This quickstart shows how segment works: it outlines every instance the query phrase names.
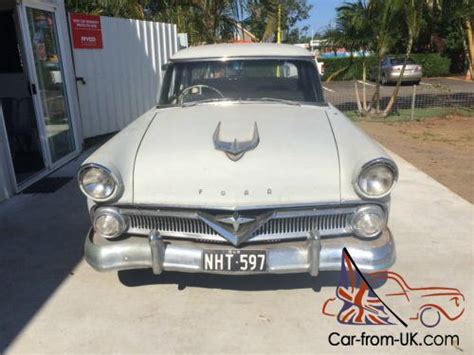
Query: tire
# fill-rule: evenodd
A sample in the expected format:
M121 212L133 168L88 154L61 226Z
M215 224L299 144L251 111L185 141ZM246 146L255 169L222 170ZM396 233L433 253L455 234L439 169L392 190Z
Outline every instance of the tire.
M381 84L385 86L385 85L389 84L388 83L385 73L383 73L382 76L381 80Z
M441 319L441 315L439 311L431 307L425 307L421 312L420 317L420 321L425 327L432 328L436 326L440 323Z
M420 85L421 80L417 80L419 81L415 81L414 84L415 85Z

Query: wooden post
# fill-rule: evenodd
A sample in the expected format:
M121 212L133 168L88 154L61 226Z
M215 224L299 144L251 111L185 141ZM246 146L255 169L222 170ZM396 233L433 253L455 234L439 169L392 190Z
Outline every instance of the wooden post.
M281 0L280 0L277 5L277 36L276 41L279 45L281 42Z
M355 88L355 92L356 96L357 106L360 116L362 116L362 107L360 101L359 93L358 92L357 81L354 81ZM365 88L365 85L364 86Z
M417 85L415 83L413 86L412 102L411 105L411 120L414 120L415 109L416 97L416 89Z

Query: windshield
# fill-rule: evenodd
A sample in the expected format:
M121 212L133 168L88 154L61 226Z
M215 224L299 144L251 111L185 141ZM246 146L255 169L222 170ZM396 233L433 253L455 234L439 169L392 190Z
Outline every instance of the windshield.
M243 60L180 62L170 64L167 69L164 80L160 101L160 106L177 106L189 103L198 103L202 101L227 100L253 100L276 101L298 103L324 103L319 77L314 62L309 60L277 59L245 59Z
M404 59L402 58L394 58L389 60L392 65L403 65L404 61ZM407 59L407 64L415 64L415 62L411 59Z

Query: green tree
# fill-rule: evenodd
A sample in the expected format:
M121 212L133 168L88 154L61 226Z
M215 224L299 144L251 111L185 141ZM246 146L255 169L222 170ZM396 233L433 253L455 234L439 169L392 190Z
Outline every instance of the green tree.
M66 11L80 13L86 13L95 15L130 18L137 19L145 19L145 9L149 0L93 0L89 1L77 0L65 0Z
M468 69L466 75L472 80L474 80L474 44L473 31L474 23L473 25L474 13L474 0L445 0L442 4L443 11L449 13L451 18L451 22L455 29L459 30L463 37L463 45L466 59L468 63L467 67Z
M283 33L283 39L285 42L287 37L289 42L293 42L295 38L295 27L298 22L309 18L309 12L312 7L307 0L247 0L245 8L248 17L243 21L246 26L260 41L267 42L271 42L275 40L277 28L277 12L278 4L281 3L281 25Z
M176 23L179 31L187 33L191 44L213 43L227 41L233 38L234 34L237 29L237 24L241 15L244 4L242 0L194 0L190 1L176 0L151 0L147 7L148 17L152 20L171 23Z

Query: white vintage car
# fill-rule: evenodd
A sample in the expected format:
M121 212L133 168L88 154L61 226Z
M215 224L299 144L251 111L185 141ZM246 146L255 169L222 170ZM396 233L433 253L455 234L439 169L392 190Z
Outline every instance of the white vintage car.
M261 44L221 44L189 48L174 55L166 69L158 106L144 114L91 155L83 164L78 174L79 186L87 197L92 223L85 245L85 258L92 267L100 271L151 267L155 274L167 271L220 273L237 275L259 273L308 273L315 276L322 270L340 270L342 248L347 247L361 271L385 270L395 262L395 246L387 224L391 192L397 180L397 167L385 151L354 125L338 110L324 101L319 75L310 52L291 45Z

